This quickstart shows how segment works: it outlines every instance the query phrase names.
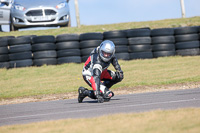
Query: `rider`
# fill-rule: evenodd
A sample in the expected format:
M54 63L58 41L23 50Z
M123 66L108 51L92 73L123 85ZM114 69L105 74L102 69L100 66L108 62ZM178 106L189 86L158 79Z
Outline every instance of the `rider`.
M99 103L103 103L105 101L109 101L112 96L113 98L114 94L113 92L108 89L115 84L121 81L122 81L123 77L123 71L122 71L117 59L115 56L115 46L113 42L109 40L104 40L98 47L93 50L84 65L82 73L84 81L94 90L89 90L81 86L78 90L79 94L78 98L78 102L81 103L86 96L87 96L93 99L97 99ZM109 67L110 63L115 67L116 72L106 69Z

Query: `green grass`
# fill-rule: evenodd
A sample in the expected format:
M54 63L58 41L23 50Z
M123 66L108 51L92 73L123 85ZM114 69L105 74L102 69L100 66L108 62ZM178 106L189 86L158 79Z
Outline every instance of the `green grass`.
M168 19L156 21L135 22L121 23L116 24L98 25L91 25L87 26L83 25L79 28L75 27L67 28L69 27L63 28L55 29L31 31L20 31L4 32L0 32L0 36L12 36L31 35L53 35L55 36L60 34L73 33L82 34L80 33L95 32L103 32L113 30L120 30L136 28L149 27L152 29L159 28L169 28L173 27L192 26L200 26L200 17L191 17L193 18L188 18L172 19Z
M126 133L199 133L200 129L200 108L190 108L188 109L183 109L162 111L160 110L142 113L118 114L93 118L77 119L72 119L52 121L41 122L22 125L18 125L6 126L0 127L0 132L3 133L70 133Z
M0 98L1 100L5 99L23 97L32 96L36 96L52 94L58 94L72 92L76 92L79 86L83 86L88 87L82 78L81 72L82 74L83 63L79 64L69 63L70 64L56 65L52 66L32 67L24 68L8 69L0 69ZM196 82L200 82L200 68L199 70L200 62L200 56L183 57L177 56L172 57L167 57L155 59L123 61L121 59L119 62L124 72L124 80L121 82L113 86L113 88L127 88L132 89L133 87L140 86L164 85L181 83ZM109 69L114 70L114 69L111 65Z
M54 121L34 123L31 124L6 126L0 127L0 132L5 133L31 133L33 132L48 133L52 132L57 133L64 133L68 132L73 133L99 132L114 133L119 133L123 132L128 133L192 133L198 133L200 130L200 109L196 109L182 109L170 111L155 111L144 113L119 114L115 115L98 117L99 118L79 119L73 119ZM77 64L70 63L61 65L23 68L13 69L0 69L0 100L6 99L24 97L35 96L73 92L77 91L79 86L87 86L83 80L81 74L83 63ZM138 86L142 88L143 86L164 85L199 82L200 80L200 56L186 57L181 57L178 56L174 57L168 57L155 59L145 60L119 61L124 72L125 77L123 81L118 84L113 86L113 88L127 88L131 89ZM0 32L0 36L10 36L33 35L55 35L70 33L76 33L78 34L90 32L102 32L112 30L120 30L136 28L149 27L152 29L159 28L166 28L188 26L200 26L200 17L191 17L193 18L177 19L169 19L157 21L137 22L103 25L96 25L86 26L82 25L81 28L72 27L68 28L52 29L48 30L28 31Z
M87 86L83 80L81 74L83 64L75 64L71 63L69 64L60 65L54 66L32 67L27 68L11 69L8 70L4 69L0 69L0 99L18 98L19 97L35 96L53 94L58 94L71 92L75 92L79 86ZM147 60L120 61L121 66L124 71L125 76L124 81L114 86L113 88L118 88L122 87L131 88L136 86L153 85L164 85L177 83L196 82L200 82L200 77L199 62L200 56L194 57L172 57ZM6 36L37 35L55 35L70 33L78 33L76 34L91 32L102 32L112 30L121 30L134 28L149 27L152 29L157 28L177 27L184 26L200 26L200 17L193 17L191 18L170 19L155 21L137 22L121 23L117 24L101 25L96 25L86 26L82 25L81 28L72 27L70 28L63 28L46 30L30 31L1 32L0 31L0 36Z

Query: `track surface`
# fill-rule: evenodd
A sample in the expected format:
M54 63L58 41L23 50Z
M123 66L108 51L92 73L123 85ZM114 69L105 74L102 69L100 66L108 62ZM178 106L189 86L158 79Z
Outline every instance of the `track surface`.
M182 90L170 91L156 92L125 95L119 95L114 97L110 102L98 103L94 100L88 98L84 99L84 103L78 103L76 99L53 101L42 102L28 103L9 105L0 105L0 126L7 125L18 124L22 124L41 121L52 120L71 118L85 118L111 114L118 113L138 112L142 112L159 109L173 109L189 107L200 107L200 88L195 89Z

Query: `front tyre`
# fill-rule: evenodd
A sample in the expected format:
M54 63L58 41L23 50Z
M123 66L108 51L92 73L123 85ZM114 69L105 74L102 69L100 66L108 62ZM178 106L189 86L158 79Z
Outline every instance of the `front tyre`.
M11 23L10 26L10 31L17 31L19 29L16 27Z
M69 20L67 24L65 25L60 25L60 27L71 27L71 18L69 16Z

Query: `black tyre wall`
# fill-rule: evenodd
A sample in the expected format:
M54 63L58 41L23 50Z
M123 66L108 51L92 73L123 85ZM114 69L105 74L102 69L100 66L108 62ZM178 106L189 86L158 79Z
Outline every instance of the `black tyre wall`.
M81 55L80 50L81 49L63 49L65 50L61 50L57 51L57 57L62 57L75 56L80 56Z
M55 41L56 41L54 36L48 35L46 36L37 36L32 38L32 42L33 44L40 43L55 43Z
M126 38L110 38L107 40L111 40L115 45L115 46L119 46L124 45L128 46L128 39Z
M128 38L133 37L146 37L151 35L151 30L149 29L129 29L131 30L127 30L127 36Z
M77 41L70 41L66 42L62 42L56 43L56 46L57 50L71 49L79 49L80 45L81 44Z
M33 65L36 66L50 65L56 65L57 63L57 59L55 58L44 58L40 59L34 59L33 61Z
M57 37L57 44L56 42L57 50L57 64L70 63L74 62L79 63L81 62L81 54L80 50L79 35L75 34L66 34L58 36ZM79 56L79 58L77 61L76 59L78 58ZM77 57L77 58L73 58L73 57Z
M72 56L68 57L64 57L58 58L58 64L69 63L81 63L81 57L79 56Z
M80 48L82 49L94 47L97 47L101 44L102 40L87 40L85 41L81 41L80 44Z
M198 48L195 48L191 49L186 49L176 50L176 54L178 55L185 56L195 56L200 54L200 49Z
M34 66L51 65L56 65L57 63L57 55L55 41L56 41L54 36L36 36L38 37L33 37L32 40L33 57L33 64Z
M103 34L101 33L97 33L93 32L95 33L88 33L80 34L80 45L81 59L84 59L80 62L84 62L85 60L85 56L86 56L90 57L89 56L93 49L94 49L99 46L100 46L100 45L103 40Z
M199 55L199 36L198 31L199 27L180 27L175 29L175 35L176 45L175 43L176 49L176 53L177 55L188 56Z
M174 28L161 28L159 29L155 29L151 30L151 35L152 37L159 36L173 36L174 34Z
M150 45L152 40L151 41L151 37L130 37L132 38L128 38L129 44L130 45L146 45L144 44L149 45Z
M137 53L130 53L130 59L149 59L153 58L153 56L152 52L139 52Z
M162 57L171 56L175 56L176 54L175 49L174 51L170 50L172 51L159 51L153 52L153 57L157 58L158 57Z
M31 66L32 66L33 62L32 61L32 55L31 38L29 37L20 37L16 38L12 38L8 40L9 50L9 62L10 68L26 67Z
M153 58L151 42L152 42L150 35L151 31L150 29L134 29L136 30L132 29L134 30L128 30L127 33L127 37L130 37L128 38L129 46L129 55L130 59L146 59Z
M11 64L11 68L16 67L30 66L32 64L40 66L44 64L51 64L56 65L59 59L59 64L66 63L75 62L86 61L89 56L91 51L95 48L99 46L103 40L109 40L113 41L116 47L115 55L119 59L125 60L132 59L143 59L155 57L171 56L176 55L188 56L199 55L199 50L200 44L199 42L200 30L199 26L194 26L190 27L166 28L155 29L145 28L113 31L108 31L101 33L97 32L77 34L63 34L55 36L50 35L42 36L31 35L21 36L16 37L12 36L0 37L0 68L4 67L8 68ZM32 57L34 61L31 64Z
M112 38L126 38L126 32L119 30L121 31L108 31L103 33L104 40L108 40Z
M21 37L17 38L9 39L8 44L9 42L9 46L20 44L31 44L31 38L29 37Z
M200 44L199 45L199 41L189 41L187 42L180 42L176 43L176 49L180 50L181 49L186 49L199 48Z
M10 64L9 66L9 62L0 62L0 68L9 68Z
M56 42L62 42L75 41L79 41L79 35L77 34L60 34L62 35L57 35L56 38Z
M28 67L33 65L33 63L32 59L26 59L24 60L14 60L9 62L9 64L10 68L14 68L23 67Z
M154 44L156 45L152 45L152 49L153 53L155 51L174 51L175 49L175 44Z
M86 33L80 34L80 41L89 40L103 40L103 34L98 32L95 32L91 33Z
M32 50L33 52L38 51L52 50L56 50L56 45L53 43L40 43L36 44L33 44L32 46Z
M192 27L181 27L175 28L174 32L176 36L177 35L189 34L193 34L194 32L194 34L198 33L198 31L199 27L195 26L190 26Z
M117 53L114 55L118 58L116 59L123 60L130 60L130 56L128 52L123 52L125 53Z
M9 47L9 53L17 53L22 52L31 51L32 49L31 44L20 44L18 45L13 45Z
M5 37L0 37L0 68L9 68L9 58L8 53L9 55L8 46L8 39Z

